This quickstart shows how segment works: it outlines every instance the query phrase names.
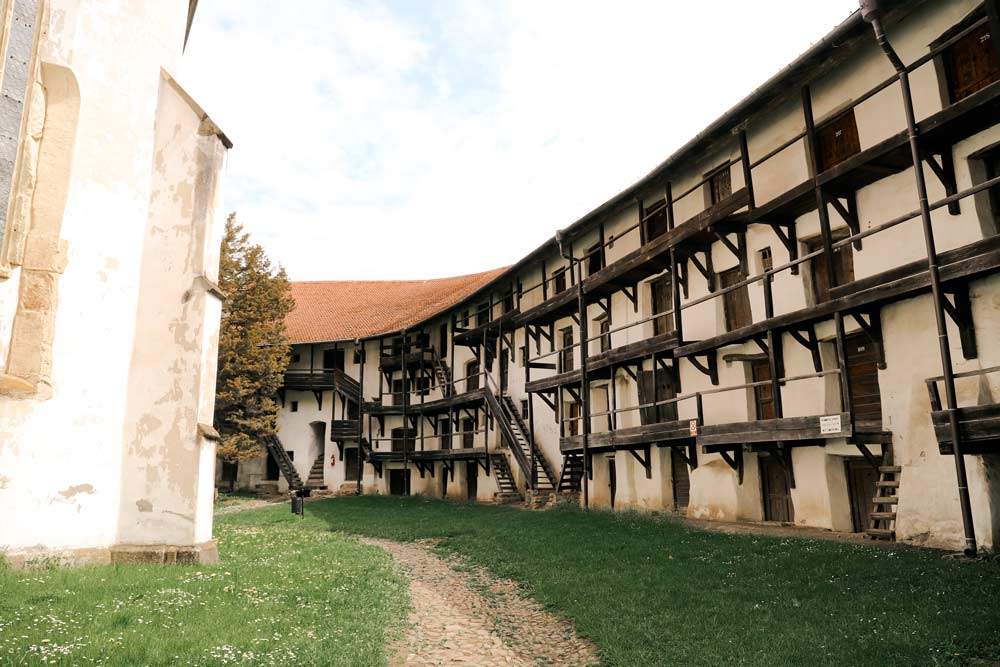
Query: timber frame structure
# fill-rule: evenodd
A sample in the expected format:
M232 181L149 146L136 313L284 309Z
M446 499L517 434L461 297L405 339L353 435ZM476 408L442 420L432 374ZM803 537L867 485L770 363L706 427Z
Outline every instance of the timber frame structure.
M378 479L388 466L415 468L422 478L454 473L459 460L496 475L499 493L580 492L582 505L616 506L616 469L628 463L638 482L672 474L668 505L697 489L689 514L811 522L791 511L800 471L833 470L823 451L871 466L870 499L855 499L871 537L895 539L898 514L908 501L900 489L922 428L955 463L950 505L961 518L961 535L942 536L938 543L961 544L969 555L993 537L977 539L968 474L968 456L1000 457L1000 405L993 384L1000 367L978 368L980 358L996 356L997 295L1000 264L1000 63L1000 1L949 0L942 3L885 1L881 11L866 6L646 176L450 307L398 329L352 340L361 373L350 390L362 416L331 425L331 440L358 442ZM928 367L923 422L900 435L893 395L925 395L899 383L909 357ZM732 478L727 509L715 511L710 480L722 479L720 463ZM745 509L748 474L762 487L763 511ZM364 357L377 354L378 390L364 391ZM912 535L920 532L921 512L941 516L914 499ZM900 332L929 330L933 321L937 347ZM1000 498L983 473L976 483L980 497ZM977 382L976 405L958 405L972 394L962 382ZM631 506L642 506L641 490L632 490ZM826 516L814 525L844 527ZM773 485L785 485L786 509ZM594 487L597 460L603 482ZM973 63L971 74L954 63ZM466 446L480 436L484 446Z

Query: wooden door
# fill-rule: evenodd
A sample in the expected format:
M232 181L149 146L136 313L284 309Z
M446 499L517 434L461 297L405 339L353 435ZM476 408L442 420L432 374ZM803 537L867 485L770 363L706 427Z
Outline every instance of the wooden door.
M410 470L402 469L389 469L389 489L390 495L407 495L408 479Z
M501 392L506 392L508 388L509 376L509 356L505 353L500 356L500 386Z
M560 367L559 372L565 372L573 370L574 366L574 343L573 330L570 326L561 330L560 343L561 343L560 362Z
M764 511L764 519L768 521L789 522L795 520L787 474L781 464L768 455L759 455Z
M757 420L770 419L774 419L775 415L774 404L771 384L766 384L753 387L754 391L756 414ZM753 382L771 381L770 363L766 359L752 362L751 366L752 378Z
M752 317L748 289L746 285L727 292L723 296L723 302L726 327L726 331L732 331L752 324ZM744 281L746 277L741 267L737 266L729 270L719 273L720 285L723 289Z
M614 458L608 458L609 490L611 507L614 508L615 504L617 487L616 464Z
M825 256L820 254L809 261L813 287L813 291L816 305L830 301L830 287L846 284L854 280L853 259L852 245L848 244L834 249L833 266L835 276L835 284L831 284ZM812 239L806 243L807 251L811 253L820 250L823 246L822 239ZM832 240L836 241L847 236L847 232L839 230L832 235Z
M666 207L664 199L661 199L645 207L645 210L653 212L645 215L642 223L645 228L645 237L648 242L660 236L668 231L668 224Z
M868 528L870 515L874 508L872 500L876 495L876 485L878 478L878 473L865 459L847 459L846 464L847 481L851 505L853 532L863 532Z
M451 422L450 418L445 418L438 421L439 448L443 450L448 450L452 449Z
M328 349L323 351L323 369L327 370L331 369L335 369L343 371L345 367L345 351L342 349Z
M652 315L660 313L665 313L672 310L672 285L669 273L650 282L650 287ZM671 315L662 315L653 319L653 335L663 335L673 330L671 323Z
M480 367L478 361L471 361L466 364L466 391L473 391L478 389L480 385Z
M860 146L857 125L853 108L819 127L816 134L819 155L818 156L819 169L821 172L827 170L861 151Z
M659 368L655 374L655 388L654 386L654 371L642 371L639 376L638 390L640 403L646 404L668 400L675 397L676 393L674 378L672 371ZM640 418L643 425L677 420L677 403L671 403L640 409Z
M475 501L477 497L478 487L478 465L475 461L466 462L467 498L470 501Z
M728 164L709 175L707 184L709 193L709 201L711 205L717 204L732 195L731 182L731 165Z
M852 404L851 408L856 424L872 429L882 429L882 413L878 374L878 356L875 346L864 332L859 332L845 338L845 350Z
M412 452L414 449L414 439L416 434L415 430L411 428L398 427L391 430L391 443L392 447L391 451L396 452Z
M439 328L439 337L437 354L442 359L446 358L448 353L448 323L442 323Z
M581 415L580 404L575 402L565 403L568 407L566 419L569 420L565 424L566 435L571 436L575 436L581 434Z
M944 59L951 103L959 101L1000 78L1000 71L992 44L993 37L988 23L974 30L950 46L945 52Z
M466 449L473 448L475 435L476 424L475 420L468 418L464 418L462 421L462 447Z
M344 449L344 454L343 463L345 467L345 481L358 481L360 472L360 464L359 451L357 447L353 447Z
M671 447L671 482L673 491L674 505L674 510L679 512L684 510L688 507L690 494L690 483L689 472L687 464L680 452L675 447Z

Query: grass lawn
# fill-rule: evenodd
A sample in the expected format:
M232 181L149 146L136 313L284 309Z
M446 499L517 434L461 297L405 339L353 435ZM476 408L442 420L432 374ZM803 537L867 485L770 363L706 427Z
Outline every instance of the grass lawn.
M392 569L389 555L314 525L314 530L303 530L301 524L274 522L274 513L250 510L235 523L235 515L218 518L216 528L222 562L220 566L107 566L65 569L6 570L0 563L0 664L101 664L124 665L188 664L302 664L379 665L385 662L385 635L401 625L408 607L405 581ZM287 503L279 508L288 514Z
M290 516L286 507L262 509L227 517L227 525L261 526L267 520L277 528L298 524L304 535L327 529L403 540L442 537L441 549L461 553L499 574L522 581L537 599L573 619L579 631L596 642L606 663L617 665L685 664L941 664L1000 660L1000 560L973 563L944 559L940 553L909 548L885 549L853 544L723 534L693 530L669 519L569 509L539 512L411 498L350 497L307 504L305 520Z

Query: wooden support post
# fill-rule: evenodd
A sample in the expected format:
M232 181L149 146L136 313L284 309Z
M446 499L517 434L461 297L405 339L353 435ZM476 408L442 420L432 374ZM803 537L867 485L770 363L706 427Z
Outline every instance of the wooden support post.
M753 184L751 164L749 156L747 137L745 127L738 133L741 158L741 164L744 178L744 182L748 197L748 206L751 211L755 209L755 200Z

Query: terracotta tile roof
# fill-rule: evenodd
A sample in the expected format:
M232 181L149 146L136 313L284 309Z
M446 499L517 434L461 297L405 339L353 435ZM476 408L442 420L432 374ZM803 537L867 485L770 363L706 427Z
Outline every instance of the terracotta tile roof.
M424 321L451 308L503 273L508 266L480 273L440 279L407 281L325 281L291 282L291 290L296 306L286 319L287 334L291 344L350 340L395 332Z

